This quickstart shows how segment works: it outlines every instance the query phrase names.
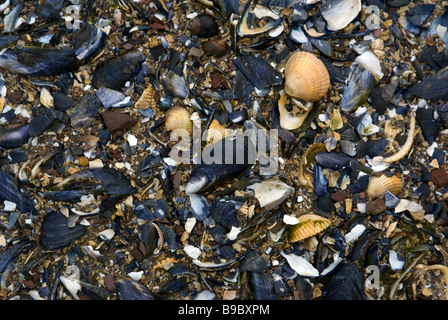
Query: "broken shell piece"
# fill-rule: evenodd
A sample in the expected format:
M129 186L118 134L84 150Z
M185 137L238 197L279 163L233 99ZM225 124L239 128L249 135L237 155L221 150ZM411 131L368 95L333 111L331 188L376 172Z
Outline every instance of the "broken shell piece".
M278 102L278 105L280 117L280 125L283 129L288 130L295 130L299 128L303 123L308 115L309 111L305 112L301 111L297 106L293 105L293 111L288 111L286 107L286 100L287 94L282 94Z
M331 222L330 220L315 214L306 214L299 217L299 223L291 227L288 234L288 242L296 242L310 237L319 233L324 230L330 226Z
M290 96L306 101L314 101L318 100L326 95L330 87L330 77L326 66L312 53L301 51L297 51L289 58L285 66L285 92Z
M399 213L404 211L406 210L410 212L411 213L416 213L422 210L422 206L419 204L415 202L405 199L400 199L400 201L396 207L395 208L395 213Z
M252 28L248 25L248 21L249 9L252 1L248 1L243 10L242 18L240 20L237 27L238 36L240 37L251 36L267 32L278 26L282 21L281 16L276 19L272 20L272 16L270 22L263 25L263 26ZM264 12L270 11L274 16L275 14L266 7L263 11ZM267 16L262 13L263 17ZM258 14L260 14L260 10L258 10Z
M388 177L384 174L379 177L371 177L366 191L367 195L370 199L374 199L378 197L383 197L387 191L388 191L394 195L397 195L402 189L404 185L403 181L395 175L391 177Z
M300 275L302 276L313 277L318 277L319 275L319 271L313 267L314 266L310 263L304 258L295 254L291 253L292 254L287 254L282 251L279 253L285 258L292 269Z
M266 210L270 210L280 204L285 200L286 200L293 190L293 188L284 183L280 181L270 179L272 180L267 180L248 186L248 189L254 190L255 196L259 202L261 208L265 208Z
M186 254L193 259L198 259L201 254L201 250L198 248L192 245L188 244L186 244L183 249Z
M422 275L431 271L434 275L438 274L433 271L441 271L445 284L438 285L442 288L445 295L445 297L439 296L440 299L448 299L448 291L445 289L448 285L448 269L445 265L437 264L428 266L428 265L419 264L415 266L413 273L412 292L415 300L417 297L417 289L421 287L428 289L430 291L426 293L434 296L437 292L432 292L431 289L434 285L429 285L429 287L423 283ZM437 294L441 296L441 293ZM420 283L420 286L417 284Z
M379 58L372 52L370 51L366 51L355 59L355 61L365 69L371 72L375 78L376 82L382 79L384 75L382 71L382 70Z
M165 127L171 131L178 130L186 130L189 135L192 131L193 126L191 121L189 112L185 108L178 106L174 106L166 112Z
M351 22L356 18L361 10L361 0L328 0L324 1L320 7L320 11L323 17L327 23L327 29L332 31L336 31L340 30L344 28Z
M155 94L156 92L153 86L149 85L143 92L139 99L135 104L136 109L142 109L153 108L157 107L157 102L155 98Z
M213 119L207 131L207 144L215 142L224 138L228 135L228 129L221 125L217 119Z
M406 141L398 152L390 156L383 159L384 162L391 163L395 162L401 159L409 152L412 147L414 138L416 134L415 125L415 121L416 123L415 117L413 113L411 113L410 125Z
M45 88L43 88L41 92L40 98L40 102L45 106L49 108L52 108L54 104L54 99L50 92Z

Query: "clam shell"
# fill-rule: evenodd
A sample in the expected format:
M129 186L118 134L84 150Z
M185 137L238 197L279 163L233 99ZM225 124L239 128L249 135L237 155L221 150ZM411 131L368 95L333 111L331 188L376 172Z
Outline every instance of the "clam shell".
M378 197L383 197L387 191L388 191L394 195L396 195L400 192L404 185L403 181L395 175L390 177L389 178L384 174L378 177L372 177L370 180L366 191L367 195L370 199L374 199Z
M192 131L192 122L190 119L190 115L187 109L178 106L174 106L166 112L165 127L171 131L181 129L185 130L189 133L193 132Z
M315 101L325 96L329 89L330 85L330 77L327 69L323 63L313 54L308 52L297 51L289 58L285 66L285 91L288 95L307 101Z
M315 214L306 214L299 217L299 223L291 227L289 231L288 238L288 242L296 242L310 237L319 233L324 230L330 226L331 222L330 220Z

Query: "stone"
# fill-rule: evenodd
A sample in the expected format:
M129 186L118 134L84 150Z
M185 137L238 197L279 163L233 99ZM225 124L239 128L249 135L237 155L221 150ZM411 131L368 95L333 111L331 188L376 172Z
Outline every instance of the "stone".
M442 168L439 168L431 170L431 180L434 184L435 185L440 188L444 188L448 183L448 173Z
M123 135L125 131L136 124L137 120L128 114L124 113L120 113L111 111L104 111L102 114L103 120L108 130L118 135Z

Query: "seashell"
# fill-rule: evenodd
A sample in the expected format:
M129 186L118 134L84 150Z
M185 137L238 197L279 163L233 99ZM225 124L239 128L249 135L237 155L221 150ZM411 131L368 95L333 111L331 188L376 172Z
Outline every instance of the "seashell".
M292 106L292 110L288 111L286 107L286 94L282 94L278 102L278 105L280 117L280 125L283 129L288 130L295 130L301 127L308 115L309 111L305 112L299 112L298 107L294 105Z
M190 20L189 29L192 34L199 37L206 37L204 38L215 36L219 33L219 27L215 19L211 16L207 14L201 14Z
M312 277L317 277L319 276L319 272L309 261L304 258L293 253L289 254L287 254L283 251L279 252L287 261L290 267L301 276Z
M285 91L288 95L307 101L314 101L319 99L326 95L330 87L330 77L327 69L323 63L313 54L308 52L297 51L289 58L285 66Z
M166 112L165 127L171 131L177 130L182 129L180 130L185 130L190 134L192 131L192 123L190 119L190 115L188 111L184 108L179 106L174 106Z
M207 143L211 143L215 142L224 138L228 135L228 129L221 125L217 119L213 119L207 131Z
M157 101L155 97L156 91L152 85L149 85L143 92L141 96L137 102L135 103L135 107L138 109L142 109L153 108L157 107Z
M325 284L323 288L325 295L325 300L366 300L367 298L365 292L365 281L361 270L354 262L347 262L338 267L337 271L333 273L329 279Z
M288 234L288 242L296 242L310 237L319 233L329 227L332 222L328 219L315 214L306 214L299 217L299 223L291 227Z
M203 43L203 48L205 52L213 56L218 58L224 56L227 51L228 47L225 41L221 40L212 39Z
M49 108L53 107L54 105L54 101L53 97L49 91L45 88L43 88L41 92L40 98L40 102L45 106Z
M242 17L238 23L237 28L238 36L243 37L247 36L251 36L267 32L279 26L282 20L281 17L275 18L278 16L271 11L271 16L270 17L271 21L259 27L255 27L251 28L248 23L249 10L251 5L252 1L248 1L245 6L243 10ZM265 8L265 12L270 10L267 8Z
M255 196L258 200L261 208L265 208L266 210L270 210L280 204L289 197L293 190L294 189L281 181L273 180L265 180L260 183L256 183L247 187L255 192Z
M388 177L384 174L379 177L372 177L370 180L366 191L367 195L370 199L374 199L378 197L383 197L387 190L394 195L396 195L400 192L404 185L403 181L395 175L391 177Z
M329 0L324 2L320 7L320 11L322 16L327 23L327 29L331 31L335 31L340 30L344 28L352 21L356 18L361 10L361 0Z

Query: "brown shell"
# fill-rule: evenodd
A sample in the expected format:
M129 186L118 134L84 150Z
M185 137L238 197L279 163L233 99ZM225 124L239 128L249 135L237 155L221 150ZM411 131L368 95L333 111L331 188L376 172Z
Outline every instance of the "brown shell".
M299 223L295 225L291 226L288 235L288 242L296 242L308 238L321 232L327 228L332 224L330 220L315 214L306 214L299 217Z
M165 127L171 131L179 129L187 130L188 134L192 132L192 122L190 119L190 115L187 109L179 106L173 106L166 112L165 123Z
M228 47L225 41L221 40L213 39L210 40L203 43L203 47L204 51L210 55L218 58L223 56L226 54Z
M378 197L383 197L387 191L391 192L392 194L396 195L403 189L404 185L403 181L395 175L390 177L389 178L384 174L378 177L371 177L366 191L367 195L370 199L374 199Z
M143 92L141 96L137 102L135 103L135 107L138 109L142 109L153 108L157 107L157 100L155 96L156 95L156 91L152 85L149 85Z
M289 95L305 101L314 101L318 100L326 95L330 87L330 77L327 69L323 63L314 54L307 52L297 51L289 58L285 66L285 92Z
M215 19L211 16L207 14L201 14L190 20L189 27L190 32L194 35L205 38L214 36L219 33L219 27Z

